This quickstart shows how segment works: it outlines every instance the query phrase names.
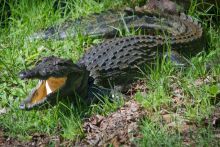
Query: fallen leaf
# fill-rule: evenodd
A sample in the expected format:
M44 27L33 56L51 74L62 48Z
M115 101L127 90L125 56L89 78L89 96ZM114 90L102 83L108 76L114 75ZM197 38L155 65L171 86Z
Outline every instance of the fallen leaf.
M6 108L2 108L1 110L0 108L0 115L3 114L7 113L7 112Z

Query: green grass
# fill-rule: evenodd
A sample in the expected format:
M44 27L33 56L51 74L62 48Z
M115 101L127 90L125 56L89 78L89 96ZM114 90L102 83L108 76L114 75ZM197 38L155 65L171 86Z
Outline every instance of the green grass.
M109 0L104 0L98 3L92 0L88 0L69 2L66 7L71 8L70 13L66 14L63 19L60 15L60 10L53 12L53 1L37 1L29 2L26 0L20 0L19 3L11 5L12 14L9 22L9 26L4 28L0 28L0 104L0 108L7 108L8 112L4 115L0 115L0 127L5 129L7 135L18 138L20 140L28 140L32 134L36 132L43 133L50 135L62 135L65 139L74 140L83 136L82 126L83 118L96 114L107 115L123 105L123 101L111 103L108 100L89 106L78 105L77 107L67 106L61 104L47 110L35 111L23 111L19 109L19 102L24 99L33 86L35 85L36 81L32 81L28 83L21 81L18 77L19 71L29 68L41 57L52 55L72 59L76 62L87 47L97 41L87 37L79 36L73 39L69 39L61 41L37 41L31 42L25 39L27 36L40 29L50 26L56 22L62 22L69 18L76 18L80 16L85 16L94 12L99 12L108 8L119 8L128 2L121 0L116 0L113 2ZM175 81L184 92L184 110L182 116L187 119L201 126L194 136L193 140L196 140L197 145L206 146L210 144L216 145L219 143L215 139L213 133L212 128L202 126L204 118L210 116L216 104L211 101L220 90L218 82L209 85L195 86L195 80L201 77L211 76L215 77L220 75L220 70L219 65L215 65L209 72L205 71L205 63L214 60L218 60L220 48L220 34L218 26L203 20L202 23L209 38L209 46L206 47L207 53L204 52L197 56L191 59L193 66L184 70L176 70L171 63L164 63L155 70L150 71L144 78L147 80L148 93L144 96L140 93L136 94L135 98L153 115L141 122L141 132L144 137L136 142L142 146L146 145L167 146L178 146L182 145L182 139L179 131L170 131L165 123L163 126L155 117L160 117L159 112L164 109L173 113L178 113L182 107L173 108L174 103L171 101L172 91L170 87L172 77ZM196 2L191 8L189 12L196 18L206 15L206 11L202 12L196 10Z

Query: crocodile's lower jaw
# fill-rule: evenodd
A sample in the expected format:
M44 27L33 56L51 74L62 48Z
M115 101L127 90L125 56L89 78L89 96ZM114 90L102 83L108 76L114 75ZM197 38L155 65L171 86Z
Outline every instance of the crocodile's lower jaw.
M52 93L58 92L61 87L66 83L67 77L61 77L57 78L53 77L51 77L46 80L39 80L39 82L36 87L32 89L32 91L28 97L21 103L20 107L21 109L30 108L37 104L42 103L46 101L48 95Z

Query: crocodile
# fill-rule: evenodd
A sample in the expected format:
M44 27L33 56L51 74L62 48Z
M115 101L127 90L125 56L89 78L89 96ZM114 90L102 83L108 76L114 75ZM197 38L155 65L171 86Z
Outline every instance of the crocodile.
M144 31L142 35L133 35L125 37L117 37L105 40L105 41L92 47L75 63L70 60L60 58L53 56L45 58L30 70L22 71L19 76L23 79L31 79L35 78L40 80L39 84L32 91L28 97L22 102L21 107L23 109L31 109L48 103L50 104L54 102L59 98L68 97L73 99L78 96L87 101L91 101L97 95L103 96L107 95L114 99L115 96L110 88L119 86L122 90L142 75L140 71L149 66L154 66L157 60L164 58L165 54L172 62L186 64L181 56L188 57L193 56L200 52L203 46L203 30L199 22L181 12L179 15L173 15L162 13L159 14L149 13L143 10L139 11L134 10L132 16L132 21L126 21L128 30L139 30ZM113 31L105 31L108 33ZM100 33L104 36L105 34Z

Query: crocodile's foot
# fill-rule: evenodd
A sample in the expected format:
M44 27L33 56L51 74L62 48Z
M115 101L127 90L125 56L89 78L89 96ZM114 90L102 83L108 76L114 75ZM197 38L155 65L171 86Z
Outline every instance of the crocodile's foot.
M89 72L84 68L77 65L72 62L71 60L61 59L57 57L51 56L52 57L43 58L33 69L21 72L20 73L19 75L21 79L39 79L39 82L35 88L33 88L31 92L27 98L21 103L20 108L23 109L39 108L39 106L44 106L53 105L60 101L60 98L64 98L71 97L78 95L83 98L87 96L87 91Z

